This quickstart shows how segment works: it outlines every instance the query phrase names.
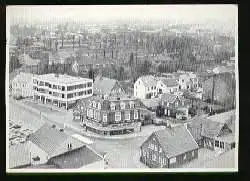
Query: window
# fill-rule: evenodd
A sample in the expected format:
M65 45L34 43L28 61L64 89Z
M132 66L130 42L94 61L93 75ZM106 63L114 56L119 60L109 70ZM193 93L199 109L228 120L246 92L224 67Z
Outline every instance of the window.
M98 103L98 108L100 111L101 107L101 103Z
M184 154L183 159L184 160L186 160L186 154Z
M115 121L117 122L121 121L121 112L116 112L115 115Z
M172 157L174 158L170 158L170 164L177 162L176 161L176 157Z
M103 115L103 122L106 123L107 123L107 114L105 112Z
M135 106L133 101L130 101L130 108L134 108Z
M95 110L93 110L93 116L96 121L97 118L97 114Z
M192 156L193 158L195 154L194 153L196 152L192 151Z
M92 94L92 89L88 89L90 90L87 90L87 94Z
M62 94L62 98L64 98L64 94Z
M134 119L138 119L138 110L134 110Z
M111 110L115 110L115 104L112 102L110 106Z
M159 150L160 154L162 152L162 148L160 146Z
M130 120L130 111L126 111L125 114L125 120Z
M125 109L125 103L123 102L121 102L120 107L121 105L121 109Z
M92 87L92 82L88 82L90 83L87 83L87 87Z
M65 86L62 86L62 91L65 91ZM49 87L50 87L50 86L49 85Z
M220 144L220 148L224 149L224 142L221 141Z
M96 105L96 102L93 101L92 104L92 105L95 109Z
M156 155L154 154L152 154L152 160L155 161L156 161Z
M53 89L57 89L57 86L55 85L53 85Z
M219 147L219 141L217 139L215 142L215 147Z
M93 110L91 109L89 109L89 117L93 118Z
M153 86L152 85L151 90L153 90Z
M158 149L156 144L154 144L154 150L157 151Z
M73 98L73 94L71 93L72 94L67 94L67 98Z

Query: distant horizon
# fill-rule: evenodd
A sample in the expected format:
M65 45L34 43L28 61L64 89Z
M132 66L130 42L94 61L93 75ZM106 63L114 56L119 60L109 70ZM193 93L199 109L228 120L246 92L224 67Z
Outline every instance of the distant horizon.
M55 24L61 24L67 22L71 22L91 24L104 24L102 23L110 24L127 22L125 23L139 22L145 24L157 24L161 25L182 24L196 24L205 26L215 29L233 33L237 25L238 9L237 5L159 5L130 5L116 6L114 5L110 6L106 5L100 6L68 6L64 5L56 6L50 6L8 6L6 12L10 25L19 24L48 24L58 22Z

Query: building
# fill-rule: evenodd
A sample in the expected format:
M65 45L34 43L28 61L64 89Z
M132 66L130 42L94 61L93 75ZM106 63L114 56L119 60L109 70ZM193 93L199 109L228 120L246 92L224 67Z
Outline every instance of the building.
M93 95L93 83L92 79L88 79L84 78L70 76L68 75L49 74L45 74L43 75L38 75L33 77L33 97L35 100L39 100L44 103L47 104L57 105L59 107L65 107L66 109L70 108L74 105L75 105L77 101L91 96Z
M24 168L29 166L36 165L39 169L39 165L54 165L58 168L82 168L94 166L92 167L97 168L104 168L104 164L103 157L90 147L83 142L67 134L61 130L52 125L45 124L35 132L31 134L25 143L16 145L10 149L10 154L9 158L10 162L9 167L12 168Z
M156 97L157 93L157 89L156 88L158 79L155 77L151 75L146 75L148 76L143 76L138 79L135 83L134 86L134 97L142 99L149 99L155 97Z
M73 116L74 121L78 121L78 122L82 121L82 124L86 131L91 131L103 135L110 135L127 134L133 132L140 132L142 122L147 114L148 113L139 100L135 98L130 98L129 96L125 97L108 97L104 98L104 96L93 96L86 100L80 101L76 107L73 111Z
M97 95L103 95L107 97L108 96L116 94L124 94L125 96L125 91L122 86L117 80L104 77L100 76L97 76L94 82L94 94Z
M11 83L11 92L13 96L31 97L33 96L32 89L33 91L33 86L32 79L33 75L34 74L21 72L15 76Z
M200 147L204 147L209 149L211 150L218 151L219 153L227 151L233 148L235 148L235 118L236 120L235 110L230 111L222 113L207 117L198 117L190 122L188 125L188 128L193 136L197 141L198 142Z
M178 79L179 87L179 89L184 90L188 90L197 89L199 86L198 79L196 75L197 74L195 74L191 72L184 72L182 73L177 73L175 74Z
M188 130L185 126L181 125L176 127L168 128L155 132L141 145L140 150L141 155L140 158L141 162L142 162L151 168L174 168L179 167L183 164L189 162L194 159L198 157L198 146L194 139Z
M180 96L168 93L161 95L161 104L164 110L164 115L170 117L176 118L181 120L185 120L189 118L189 112L188 114L189 106L189 101Z
M178 81L177 79L173 78L160 77L157 83L156 89L157 87L157 93L159 94L170 93L177 92L179 90L179 86Z

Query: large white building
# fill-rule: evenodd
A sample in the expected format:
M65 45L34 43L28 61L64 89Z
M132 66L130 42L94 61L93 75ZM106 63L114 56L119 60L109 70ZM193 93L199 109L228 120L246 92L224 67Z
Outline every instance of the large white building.
M157 80L159 80L155 77L151 75L147 75L149 76L143 76L139 78L138 79L135 83L134 86L134 97L142 99L149 99L155 97L157 94L157 88L156 90Z
M76 103L76 101L89 97L93 95L93 80L91 79L76 77L71 76L67 75L49 74L46 74L42 75L37 75L33 77L33 98L36 100L40 100L41 102L56 105L59 107L64 107L67 109L69 108Z
M20 72L12 81L11 84L11 92L13 96L31 97L32 97L32 90L33 86L32 81L33 74L29 73Z

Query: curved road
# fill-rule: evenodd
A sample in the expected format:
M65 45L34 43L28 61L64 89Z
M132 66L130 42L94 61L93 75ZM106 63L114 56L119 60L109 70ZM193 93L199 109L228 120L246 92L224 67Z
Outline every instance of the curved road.
M142 136L134 138L121 140L108 140L96 138L90 138L95 142L91 146L99 152L106 153L106 157L110 168L146 168L139 160L139 148L142 143L148 136ZM31 110L17 103L13 100L10 100L9 109L10 107L10 119L17 120L21 120L25 126L29 127L34 130L38 129L41 126L46 122L50 123L55 124L59 127L63 127L63 124L59 124L58 121L53 120L56 116L58 120L65 119L65 115L56 113L51 115L46 113L46 114L50 119L41 119L39 113L31 111ZM76 132L70 129L65 129L66 132L72 134Z

